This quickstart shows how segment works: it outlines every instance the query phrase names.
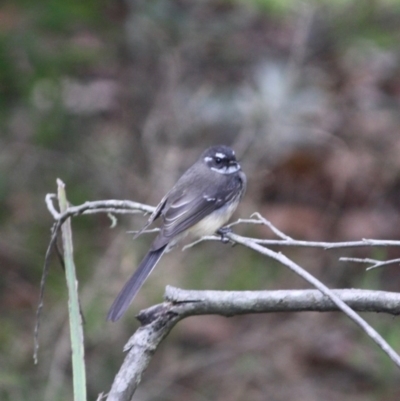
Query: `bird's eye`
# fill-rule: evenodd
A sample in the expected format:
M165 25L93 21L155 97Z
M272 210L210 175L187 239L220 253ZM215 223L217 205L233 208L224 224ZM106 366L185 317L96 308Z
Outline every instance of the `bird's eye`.
M221 158L217 157L215 159L216 164L221 164L222 160Z

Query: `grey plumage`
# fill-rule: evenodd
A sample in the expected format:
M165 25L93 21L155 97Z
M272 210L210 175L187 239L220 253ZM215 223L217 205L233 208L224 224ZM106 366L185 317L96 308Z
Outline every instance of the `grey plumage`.
M141 287L165 251L166 245L158 250L148 252L134 273L126 283L114 301L107 316L107 320L114 321L118 320L122 316Z
M136 236L140 235L148 226L161 216L163 221L159 233L153 242L150 249L134 273L119 294L110 309L106 320L116 321L122 316L145 281L163 254L189 232L197 236L211 234L221 227L228 221L241 199L246 189L246 177L236 160L233 150L223 145L208 148L201 156L199 160L184 173L174 186L164 197L147 223Z

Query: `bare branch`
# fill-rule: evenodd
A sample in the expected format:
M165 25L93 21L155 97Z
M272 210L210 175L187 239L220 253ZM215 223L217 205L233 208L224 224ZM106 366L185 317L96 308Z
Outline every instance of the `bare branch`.
M225 316L232 316L237 314L299 311L317 311L321 312L340 311L330 298L324 295L318 290L303 290L237 291L186 290L167 285L165 292L165 300L174 304L190 304L185 309L184 316L211 314L217 314ZM383 291L354 289L336 289L331 291L344 302L355 310L361 312L381 312L396 315L400 315L400 293Z
M287 240L268 240L250 237L241 236L241 238L252 242L256 244L262 245L277 246L294 247L321 248L325 250L346 248L367 247L381 247L400 246L400 241L390 240L386 240L364 239L360 241L336 242L321 242L297 240L293 239ZM214 235L206 236L191 243L184 246L183 250L188 249L197 244L204 241L219 241L221 240L220 236ZM254 224L252 220L247 221L243 219L237 221L240 223L247 223ZM340 258L339 260L343 261L344 259Z
M158 228L152 228L154 229L140 230L131 230L126 232L129 234L136 234L140 233L143 234L159 232L161 230Z
M137 212L151 213L156 209L151 206L127 200L105 200L103 201L96 201L86 202L81 205L77 206L70 206L65 213L60 215L59 220L64 221L66 218L82 214L103 213L139 213Z
M370 266L366 269L367 271L376 268L392 264L399 263L400 263L400 258L388 260L383 261L374 259L366 258L358 258L342 257L338 260L343 261L367 264L372 264L372 266Z
M288 236L281 231L276 227L269 221L263 217L257 212L251 215L251 217L255 216L259 219L261 223L269 227L273 233L284 240L291 241L292 241L292 238Z
M277 246L303 247L312 248L321 248L327 250L345 248L368 247L381 247L400 246L400 241L392 240L363 239L359 241L333 242L327 242L307 241L291 239L289 240L272 240L241 236L241 238L251 241L256 244L262 245ZM220 241L220 236L211 235L202 237L202 240L213 241ZM190 244L184 248L189 248L192 244ZM200 241L196 241L195 243L202 242Z
M340 310L331 299L317 290L289 290L267 291L200 291L184 290L167 286L165 296L166 302L141 311L138 316L143 325L132 336L124 349L128 353L118 373L106 401L126 401L130 400L141 380L142 375L149 363L152 355L160 343L180 320L190 316L215 314L229 317L249 313L263 313L297 311L318 311L323 312ZM360 290L332 290L336 297L345 302L355 310L362 312L369 311L381 311L395 315L400 314L400 294L391 292Z
M269 257L283 264L293 271L298 275L311 284L325 295L330 298L335 305L340 309L351 319L364 330L367 335L383 350L398 367L400 367L400 357L388 343L384 340L382 336L344 302L327 287L321 282L301 267L282 254L283 253L273 251L254 242L233 233L227 233L226 237L235 242L243 245Z
M46 205L48 209L56 221L57 219L58 221L60 214L55 208L53 203L53 199L56 198L56 194L47 194L45 198Z
M255 243L265 245L292 246L304 247L321 248L328 250L331 249L347 248L364 247L379 247L400 246L400 241L392 240L363 239L360 241L332 242L318 242L310 241L292 240L288 241L278 240L273 240L253 239Z
M191 248L196 245L204 241L211 240L221 241L221 237L218 237L213 235L211 236L204 236L199 239L192 242L186 245L182 248L182 251L186 251L186 250Z
M139 314L138 318L144 326L139 328L130 339L124 349L129 351L114 381L111 389L107 397L107 401L126 401L130 400L141 380L143 373L149 365L151 358L162 340L168 335L170 331L181 318L175 311L170 310L171 304L164 303L147 309Z
M63 213L59 213L56 211L52 201L55 195L53 194L47 194L45 198L46 204L48 209L56 221L60 221L61 225L68 217L72 217L84 214L104 213L123 214L142 213L146 214L151 213L155 210L155 207L127 200L106 200L86 202L77 206L69 206L67 210Z
M400 259L398 258L399 259L395 259L384 261L376 261L376 263L372 266L371 266L366 269L367 271L372 269L384 266L391 264L400 263Z
M44 304L44 292L45 284L49 269L49 264L51 252L53 248L56 244L58 231L61 225L59 221L53 225L51 232L51 237L50 242L46 251L44 263L40 285L39 301L36 313L36 320L34 330L34 350L33 355L34 363L37 364L38 362L39 339L40 319Z
M34 331L34 350L33 357L36 364L38 360L39 340L40 319L44 304L44 294L45 284L49 268L49 263L52 250L56 243L58 233L63 223L70 217L77 216L81 214L104 213L124 214L125 213L151 213L156 209L151 206L127 200L106 200L86 202L78 206L69 206L64 213L60 213L54 208L53 199L57 196L54 194L47 194L45 198L45 202L48 209L55 221L51 231L51 238L46 252L40 286L39 300L36 315L36 321Z
M268 226L275 235L284 240L291 241L292 241L292 238L288 236L281 231L276 227L269 221L263 217L257 212L254 212L250 217L250 219L239 219L236 221L226 226L226 227L230 228L236 225L241 224L245 224L264 225ZM253 217L254 215L256 218L255 220Z
M267 245L306 247L321 248L325 249L373 246L400 246L400 241L367 239L356 241L331 243L327 242L298 241L286 235L256 212L251 219L241 219L229 225L228 228L241 223L265 225L280 239L272 240L244 237L228 232L223 235L233 243L241 244L282 263L319 290L295 291L288 295L281 291L275 292L270 296L275 297L276 305L271 307L272 298L267 302L272 311L290 310L294 311L307 310L341 310L367 333L392 360L400 368L400 357L375 330L352 309L363 311L377 311L398 314L399 295L374 291L348 290L331 290L305 270L282 254L265 247ZM144 311L138 317L143 325L132 337L126 348L130 350L107 399L112 401L129 399L126 394L132 395L157 346L179 320L193 314L217 313L227 316L240 313L268 312L264 309L264 305L257 297L261 294L257 292L219 293L215 299L215 292L184 292L180 290L167 288L167 302ZM47 207L57 222L53 225L51 240L46 255L42 280L41 299L38 309L38 317L43 306L42 298L44 282L48 269L48 263L50 252L56 242L58 230L67 218L82 214L99 213L153 213L156 208L135 202L114 200L87 202L81 205L70 207L63 213L57 212L52 201L54 195L48 194L46 198ZM243 304L240 311L237 303L235 308L227 311L228 299L223 300L220 296L233 297L232 302L247 302L247 307ZM370 259L362 262L374 263L374 267L400 262L400 258L389 261L378 261ZM220 235L212 235L188 245L184 249L206 240L221 241ZM35 330L35 341L37 342L39 322ZM146 230L146 232L153 232L157 230ZM189 297L198 297L194 301ZM35 349L37 354L37 343Z
M290 246L303 247L322 248L327 250L332 249L356 247L367 247L376 246L380 247L396 246L400 246L400 241L392 240L363 239L359 241L331 242L305 241L293 239L282 232L269 221L262 216L257 211L251 215L251 217L255 216L258 218L240 219L226 226L228 227L232 227L239 224L245 224L264 225L269 227L274 234L281 238L280 240L261 239L248 237L242 237L253 241L258 244L263 245ZM205 240L220 240L220 236L207 236L202 238Z

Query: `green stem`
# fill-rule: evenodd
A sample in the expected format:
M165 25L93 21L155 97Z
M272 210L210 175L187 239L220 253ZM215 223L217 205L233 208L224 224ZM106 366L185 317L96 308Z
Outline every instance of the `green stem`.
M74 389L74 401L86 401L87 397L86 392L86 380L84 356L84 339L82 321L79 304L78 293L78 284L73 256L72 232L71 227L70 218L68 218L61 227L66 279L68 289L69 299L68 303L72 354L73 385ZM68 203L65 188L65 184L59 179L57 179L58 191L58 197L60 212L63 213L68 209Z

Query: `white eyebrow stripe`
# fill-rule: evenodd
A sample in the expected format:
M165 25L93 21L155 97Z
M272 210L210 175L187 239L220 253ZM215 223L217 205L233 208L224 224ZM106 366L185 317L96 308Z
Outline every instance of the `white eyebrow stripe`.
M217 152L215 155L217 157L223 159L227 158L227 156L225 154Z

